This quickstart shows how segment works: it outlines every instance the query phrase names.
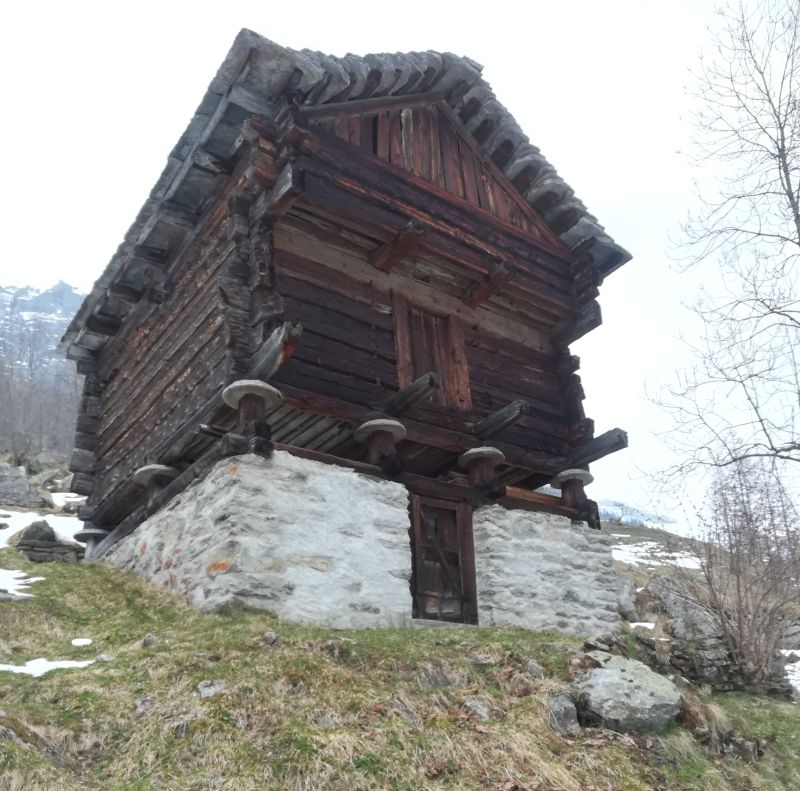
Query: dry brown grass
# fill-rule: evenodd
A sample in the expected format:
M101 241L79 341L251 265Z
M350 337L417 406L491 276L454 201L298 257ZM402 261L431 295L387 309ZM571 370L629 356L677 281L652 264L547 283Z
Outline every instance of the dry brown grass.
M569 638L510 629L401 629L343 632L281 624L263 613L247 612L234 616L199 614L141 580L105 566L46 566L46 580L34 586L35 599L0 604L0 626L17 664L40 655L53 659L115 654L115 661L33 678L0 674L0 707L24 721L52 746L64 766L56 766L45 753L0 741L0 789L101 789L105 791L205 791L407 789L489 789L494 791L699 788L691 778L718 771L709 752L680 731L665 737L667 760L654 760L651 741L586 730L576 739L566 739L548 729L548 695L566 687L570 671L564 654L545 647L549 641L577 643ZM462 708L465 699L477 694L492 706L493 719L482 723ZM200 699L196 684L205 678L224 682L226 694ZM548 671L545 679L532 679L524 670L528 658L536 658ZM26 568L16 553L0 552L3 567ZM70 638L81 635L95 640L89 649L71 647ZM262 640L266 628L278 633L278 644L268 648ZM159 636L157 645L144 649L140 640L149 631ZM695 767L678 780L678 754L681 766Z

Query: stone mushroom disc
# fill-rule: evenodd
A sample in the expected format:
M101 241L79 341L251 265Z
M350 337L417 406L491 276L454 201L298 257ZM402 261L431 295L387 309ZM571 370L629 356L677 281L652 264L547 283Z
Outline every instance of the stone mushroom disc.
M488 460L495 464L502 464L505 460L505 456L499 449L489 446L483 446L470 449L464 452L458 459L458 464L463 468L468 468L471 463L480 460Z
M134 483L144 486L148 485L151 480L156 477L169 478L176 478L181 472L174 467L157 464L150 464L139 468L134 472L133 479Z
M283 395L278 389L260 380L237 380L223 389L222 397L225 404L233 408L238 408L240 400L246 395L256 395L262 397L267 407L277 403L283 401Z
M84 528L74 534L73 539L81 543L86 543L90 540L95 539L99 540L109 535L110 531L95 527Z
M400 421L389 419L374 419L366 422L357 427L354 433L354 439L359 442L363 442L372 434L379 431L384 431L390 433L394 442L398 442L404 439L406 435L406 430L404 425Z
M588 470L580 469L568 469L557 474L551 482L551 486L556 489L561 489L563 484L568 481L573 480L579 481L585 485L591 484L594 479L592 475Z

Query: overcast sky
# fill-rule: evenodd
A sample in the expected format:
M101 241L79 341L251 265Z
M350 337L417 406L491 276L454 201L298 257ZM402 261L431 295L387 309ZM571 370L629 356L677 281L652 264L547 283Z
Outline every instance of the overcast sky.
M713 18L711 1L577 0L567 3L539 2L312 2L139 0L131 3L46 2L6 5L0 20L0 58L5 90L2 137L4 187L0 196L4 243L0 260L0 285L49 286L60 279L87 291L105 266L133 220L239 29L246 26L283 45L335 54L432 49L470 56L484 65L484 76L530 137L612 235L635 259L608 279L600 292L605 324L572 349L581 356L587 413L595 419L598 433L617 425L630 431L631 449L595 464L592 496L622 499L646 508L653 495L643 475L665 465L665 448L653 434L670 426L661 412L646 400L687 358L679 333L692 334L694 326L681 302L692 301L701 277L676 274L671 267L669 247L691 202L693 174L681 152L690 132L685 89Z

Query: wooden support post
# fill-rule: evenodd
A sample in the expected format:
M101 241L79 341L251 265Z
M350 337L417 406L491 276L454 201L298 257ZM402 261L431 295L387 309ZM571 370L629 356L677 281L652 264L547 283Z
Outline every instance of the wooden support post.
M391 415L398 415L415 404L429 397L436 391L442 389L442 380L440 374L429 372L400 390L388 399L381 411Z
M399 474L402 470L402 464L397 454L396 443L401 441L405 438L406 432L405 427L399 421L386 419L374 419L361 424L354 433L354 439L366 445L368 463L379 466L385 475L393 477Z
M392 240L382 245L372 252L369 259L373 266L383 272L389 272L398 262L412 253L417 249L424 236L428 231L428 227L420 221L411 220L406 225Z
M571 509L578 512L580 519L587 522L592 529L600 529L599 518L596 503L590 500L586 496L584 487L593 481L593 477L589 471L585 469L576 468L564 470L556 476L551 483L552 488L561 489L561 501L564 508Z
M223 450L226 456L242 452L242 438L246 444L246 449L253 453L269 456L272 452L271 431L266 419L267 409L283 401L283 396L277 389L260 380L239 380L225 387L222 394L223 402L238 411L237 431L223 438Z
M85 521L82 529L73 536L74 540L85 544L85 549L84 560L91 560L97 545L109 535L110 531L106 529L97 527L90 521Z
M506 495L506 487L497 480L496 466L503 463L505 459L504 454L496 448L483 446L470 449L461 455L458 460L459 466L468 470L470 486L476 489L489 498L493 500Z

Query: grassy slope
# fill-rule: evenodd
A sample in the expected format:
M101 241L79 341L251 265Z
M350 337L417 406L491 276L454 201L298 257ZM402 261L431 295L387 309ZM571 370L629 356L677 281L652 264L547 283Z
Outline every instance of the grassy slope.
M0 551L0 566L46 574L46 580L35 584L33 600L0 603L0 648L13 652L4 662L20 663L36 657L82 659L113 652L115 660L81 669L55 671L39 679L0 672L0 709L36 730L54 750L26 749L0 738L0 789L94 789L136 791L148 789L486 789L795 789L800 787L800 707L745 697L721 697L716 701L740 721L740 732L758 734L772 740L766 756L756 767L710 754L679 727L661 738L632 739L601 731L585 731L574 741L549 731L545 713L548 692L564 685L569 673L564 655L546 646L549 641L571 642L559 636L508 629L404 629L345 632L285 625L261 613L201 615L135 576L95 564L32 566L11 550ZM469 695L483 695L496 709L496 718L481 724L460 707ZM203 679L225 680L229 693L201 701L195 687ZM530 657L538 659L549 673L545 680L535 682L523 670ZM90 648L74 648L69 641L80 635L95 639ZM159 635L159 644L143 649L140 641L148 631ZM138 716L135 701L150 695L155 704ZM276 646L265 647L262 637L268 628L280 635ZM476 655L493 660L492 664L475 664ZM396 708L398 698L407 708L405 716Z

